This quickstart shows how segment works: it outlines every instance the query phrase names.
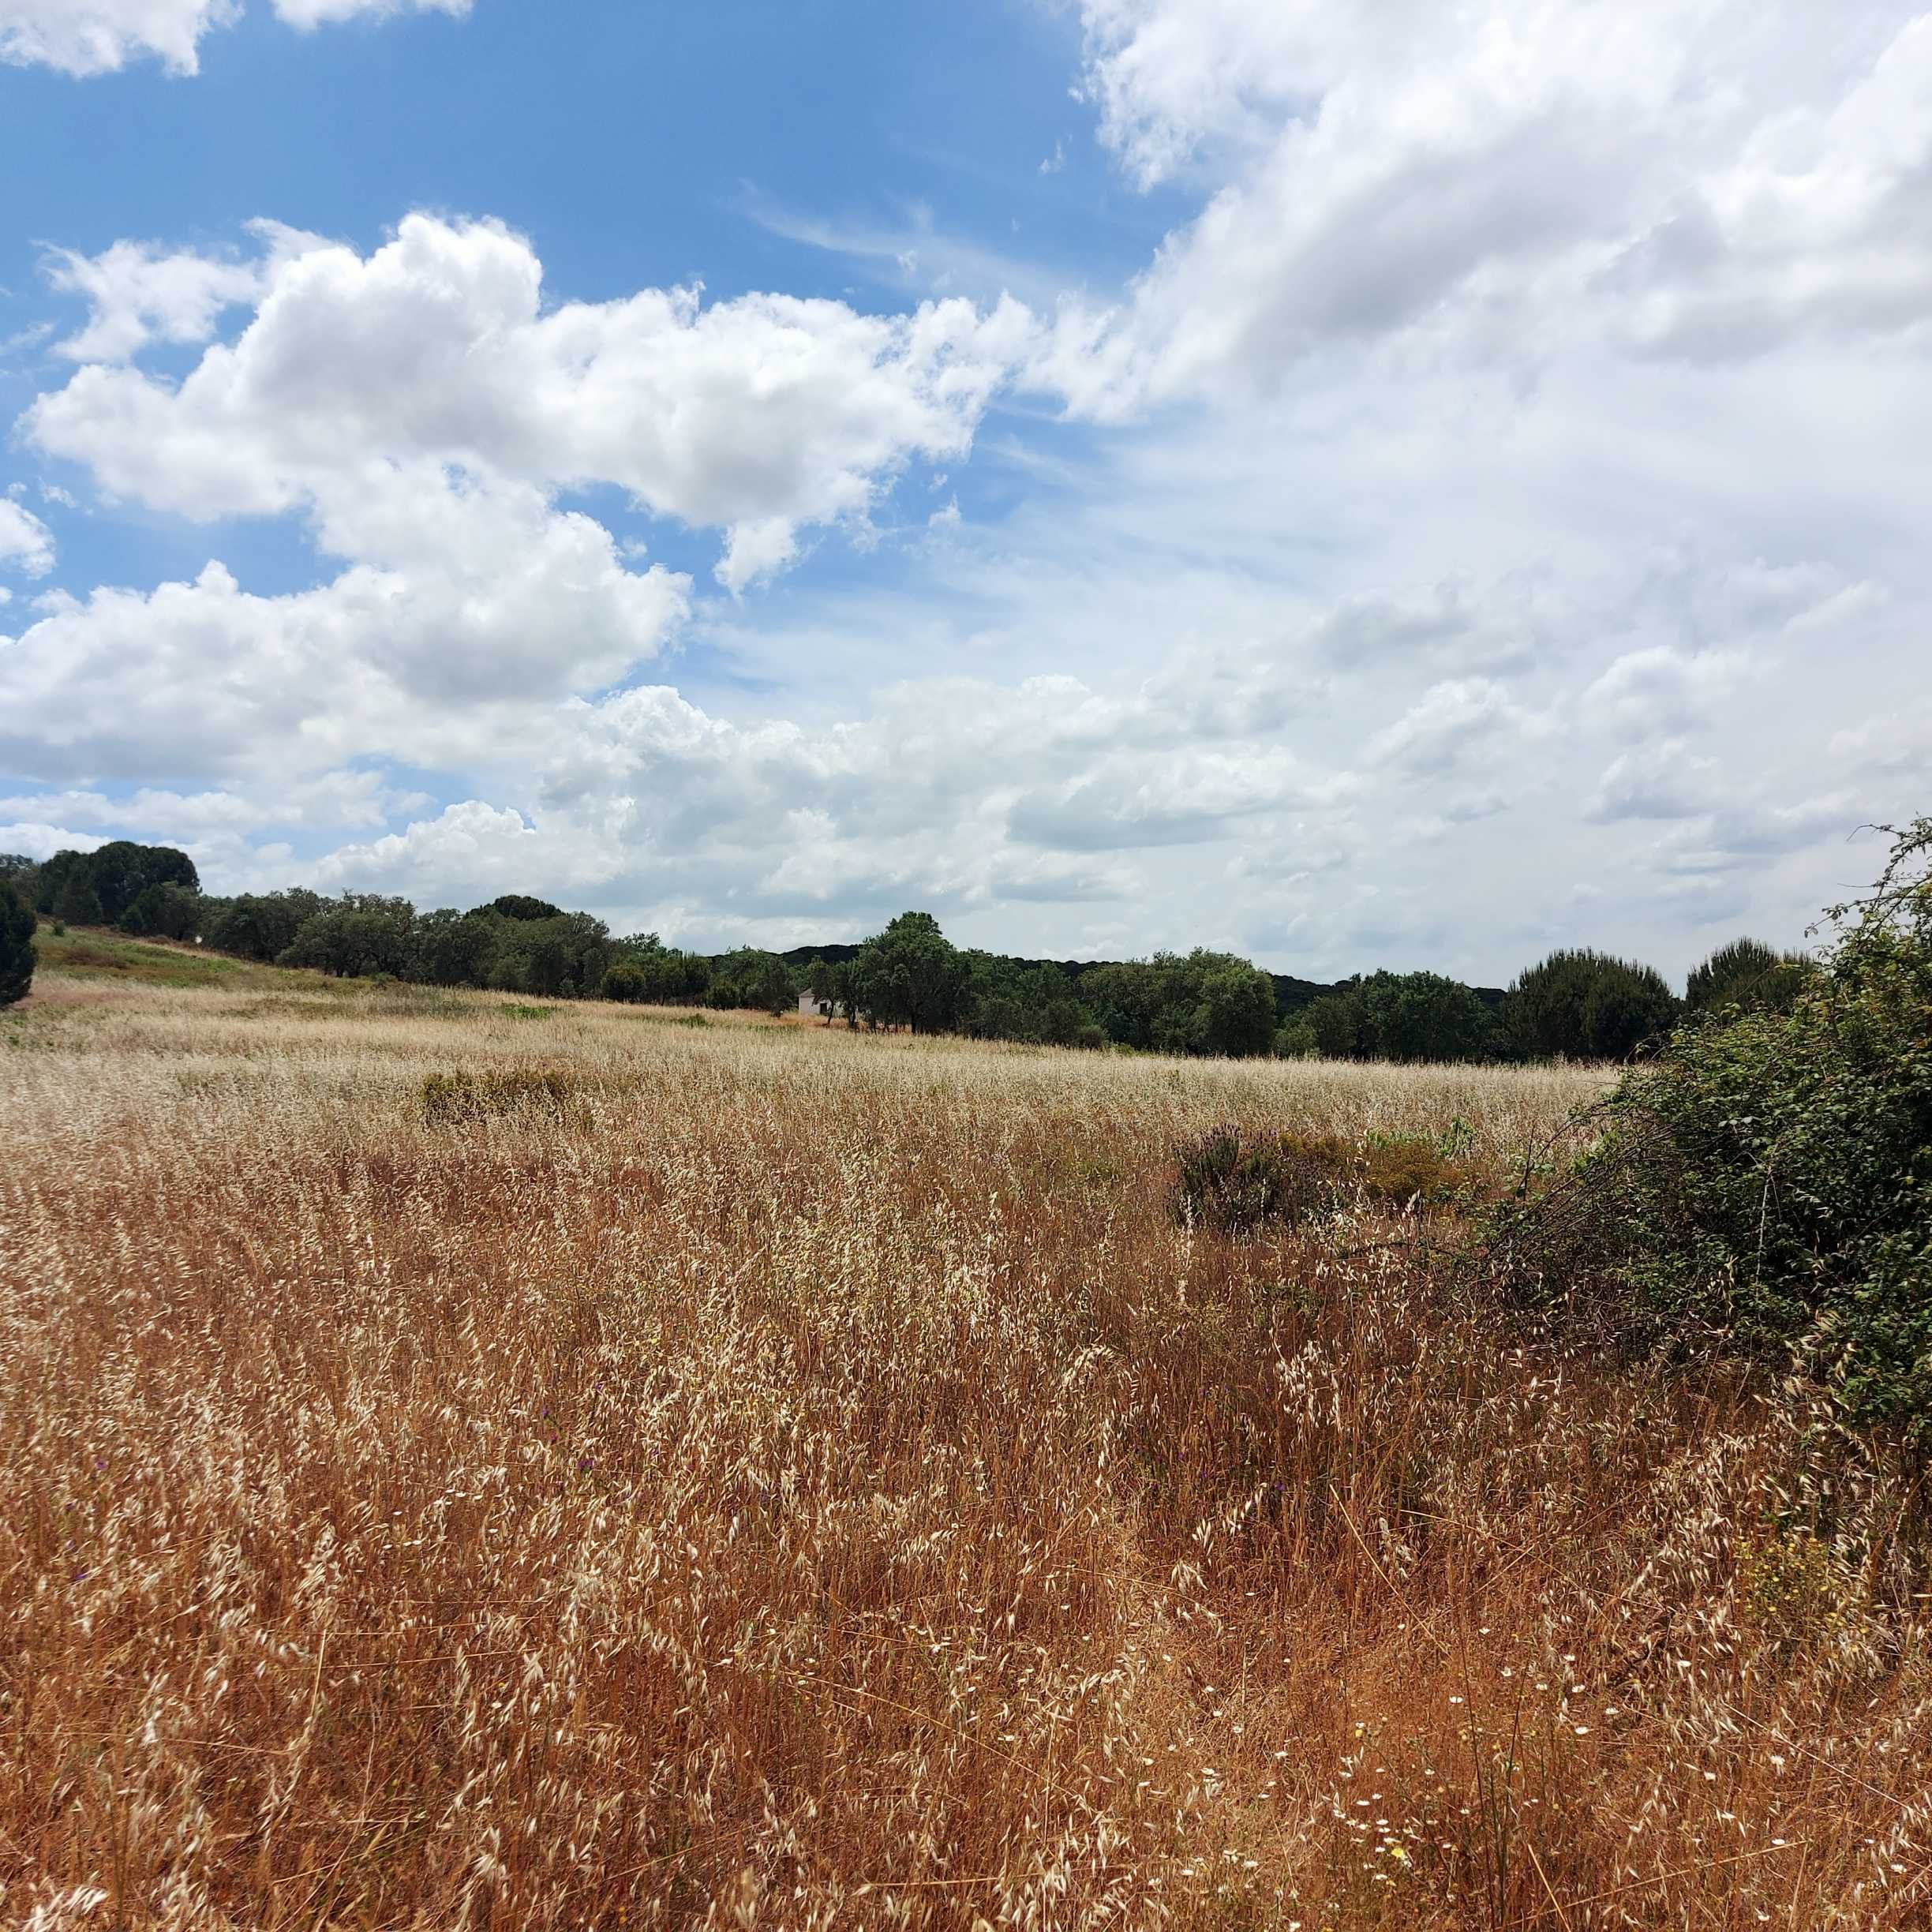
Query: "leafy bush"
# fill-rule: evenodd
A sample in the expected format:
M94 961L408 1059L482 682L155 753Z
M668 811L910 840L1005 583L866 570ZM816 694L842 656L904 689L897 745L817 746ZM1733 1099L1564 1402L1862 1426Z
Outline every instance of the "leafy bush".
M552 1067L515 1067L476 1074L466 1071L429 1075L422 1083L418 1094L424 1118L437 1124L458 1124L492 1116L564 1114L578 1090L578 1081L568 1070Z
M1932 819L1896 835L1890 863L1871 899L1834 912L1838 942L1786 1010L1732 1009L1728 1017L1680 1029L1656 1064L1628 1073L1601 1111L1597 1144L1537 1199L1503 1217L1491 1250L1518 1285L1563 1296L1631 1337L1694 1353L1732 1352L1809 1373L1852 1422L1894 1429L1923 1451L1932 1445Z
M621 959L607 968L601 990L601 997L606 1001L621 1003L640 1003L647 998L650 986L643 969L634 961Z
M33 936L36 923L36 915L6 882L0 880L0 1007L24 1000L30 988L35 967Z
M1218 1126L1177 1148L1172 1207L1177 1219L1230 1234L1249 1233L1268 1223L1296 1226L1357 1200L1397 1210L1445 1202L1470 1185L1469 1171L1434 1144L1407 1136L1375 1135L1360 1144L1331 1136L1291 1133L1245 1139L1238 1126Z

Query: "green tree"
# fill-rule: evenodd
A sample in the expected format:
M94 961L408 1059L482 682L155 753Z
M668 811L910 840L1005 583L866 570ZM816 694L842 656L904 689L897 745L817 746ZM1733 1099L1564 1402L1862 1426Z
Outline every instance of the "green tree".
M77 867L66 872L62 878L52 899L51 911L55 919L66 926L97 926L106 923L104 911L85 867Z
M207 944L215 949L265 963L278 959L292 944L305 922L325 909L327 902L313 892L297 889L273 894L238 895L226 902L210 920L202 936Z
M286 966L313 968L336 977L406 976L414 911L406 899L348 893L306 920L278 962Z
M174 886L191 895L200 892L197 870L186 853L170 847L144 845L126 841L114 841L103 845L86 858L84 869L107 923L120 925L129 909L152 886Z
M541 900L525 895L511 894L500 897L477 911L512 921L529 922L553 919L565 916L561 908Z
M620 957L607 968L599 996L608 1002L630 1004L642 1002L647 997L648 983L644 970L634 960Z
M417 915L410 930L408 977L417 982L436 986L481 987L488 985L497 940L491 919L448 908L441 908Z
M1505 1033L1514 1050L1522 1058L1620 1061L1665 1037L1679 1015L1679 1004L1660 974L1650 967L1586 949L1559 951L1519 977L1509 991L1504 1013Z
M7 879L0 879L0 1007L24 1000L30 989L35 968L33 937L36 923L36 914Z
M122 930L137 936L187 941L198 938L204 907L201 894L172 883L148 885L123 912L118 923Z
M955 1028L967 975L965 962L930 914L908 911L892 920L881 934L866 942L852 964L853 992L859 1010L875 1024L909 1027L915 1033L936 1033Z
M1493 1049L1495 1028L1492 1017L1473 989L1462 983L1426 971L1399 974L1379 971L1361 981L1354 993L1361 1013L1367 1057L1400 1063L1473 1061L1486 1058Z
M1761 941L1745 936L1719 948L1690 973L1685 1002L1690 1013L1702 1013L1732 1005L1788 1010L1817 968L1803 954L1780 952Z
M1188 961L1196 974L1195 1011L1190 1043L1192 1050L1230 1058L1266 1055L1272 1048L1278 1017L1274 987L1270 977L1246 961L1233 957L1196 952Z

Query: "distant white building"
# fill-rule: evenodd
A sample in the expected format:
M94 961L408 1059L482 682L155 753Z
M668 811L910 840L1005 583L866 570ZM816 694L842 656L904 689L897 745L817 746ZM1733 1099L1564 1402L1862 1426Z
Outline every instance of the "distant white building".
M838 1002L816 999L808 991L799 995L799 1012L802 1017L830 1020L844 1017L843 1007Z

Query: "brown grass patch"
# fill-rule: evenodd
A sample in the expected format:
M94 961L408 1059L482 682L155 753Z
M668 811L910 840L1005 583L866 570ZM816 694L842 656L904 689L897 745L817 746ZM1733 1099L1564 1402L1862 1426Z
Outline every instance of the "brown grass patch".
M77 1024L32 1012L0 1070L0 1922L40 1927L1147 1926L1333 1928L1905 1927L1924 1923L1932 1716L1923 1573L1893 1535L1903 1486L1751 1391L1566 1354L1478 1308L1450 1309L1402 1245L1229 1241L1173 1219L1169 1150L1222 1120L1248 1135L1424 1140L1478 1169L1551 1129L1591 1076L1189 1064L853 1036L840 1028L639 1026L623 1009L568 1008L534 1026L478 994L431 1010L345 999L339 1018L237 1011L234 992L146 987ZM571 1132L525 1131L514 1108L467 1132L423 1117L425 1082L456 1067L492 1092L558 1077L596 1104Z

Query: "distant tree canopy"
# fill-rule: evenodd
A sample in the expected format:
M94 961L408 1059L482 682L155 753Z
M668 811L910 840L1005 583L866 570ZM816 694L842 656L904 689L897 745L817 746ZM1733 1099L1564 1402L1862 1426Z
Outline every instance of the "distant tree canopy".
M968 971L964 957L945 938L931 914L908 911L891 921L882 933L866 942L851 964L850 977L854 1002L861 1014L876 1025L908 1028L916 1034L956 1031Z
M564 916L563 910L546 901L526 895L513 894L502 896L477 910L479 913L515 921L537 921L552 919Z
M1496 1020L1472 987L1428 971L1402 974L1380 972L1350 982L1315 1002L1282 1028L1279 1045L1283 1054L1413 1063L1474 1061L1495 1058L1500 1049Z
M1509 1046L1517 1058L1620 1061L1665 1036L1679 1017L1682 1006L1660 974L1650 967L1589 949L1560 950L1520 976L1511 990L1503 1016Z
M1780 951L1761 941L1745 936L1719 948L1690 973L1685 1005L1692 1013L1711 1012L1732 1006L1788 1012L1820 968L1804 954Z
M1117 1044L1173 1054L1252 1057L1271 1052L1278 1023L1275 987L1267 975L1237 956L1198 949L1185 956L1163 952L1146 960L1110 964L1090 968L1080 977L1080 992L1108 1037Z
M219 903L201 937L212 947L264 963L274 961L292 945L305 922L323 910L327 902L313 892L297 889L260 896L245 894Z
M33 871L36 910L69 923L120 925L131 909L151 889L172 886L193 898L200 895L200 880L192 859L178 849L117 840L87 854L69 850L57 852Z
M656 932L615 938L601 921L527 893L507 893L474 909L417 910L405 899L348 892L331 900L305 889L219 897L204 894L188 854L119 841L88 853L63 850L43 862L0 854L0 876L43 914L69 924L114 923L129 932L331 974L569 998L788 1013L807 992L830 1021L1025 1043L1241 1058L1275 1054L1405 1062L1551 1058L1621 1060L1667 1035L1685 1009L1652 968L1593 951L1559 951L1522 975L1505 996L1428 972L1376 972L1331 986L1269 975L1237 955L1204 949L1100 964L1032 960L955 946L930 912L905 912L864 942L781 955L750 946L713 956L668 946ZM1785 1010L1818 968L1803 957L1747 938L1719 949L1690 975L1688 1006L1694 1013L1754 1006Z
M36 922L35 912L17 892L11 875L0 875L0 1006L14 1004L25 998L31 987L35 966L33 938Z

